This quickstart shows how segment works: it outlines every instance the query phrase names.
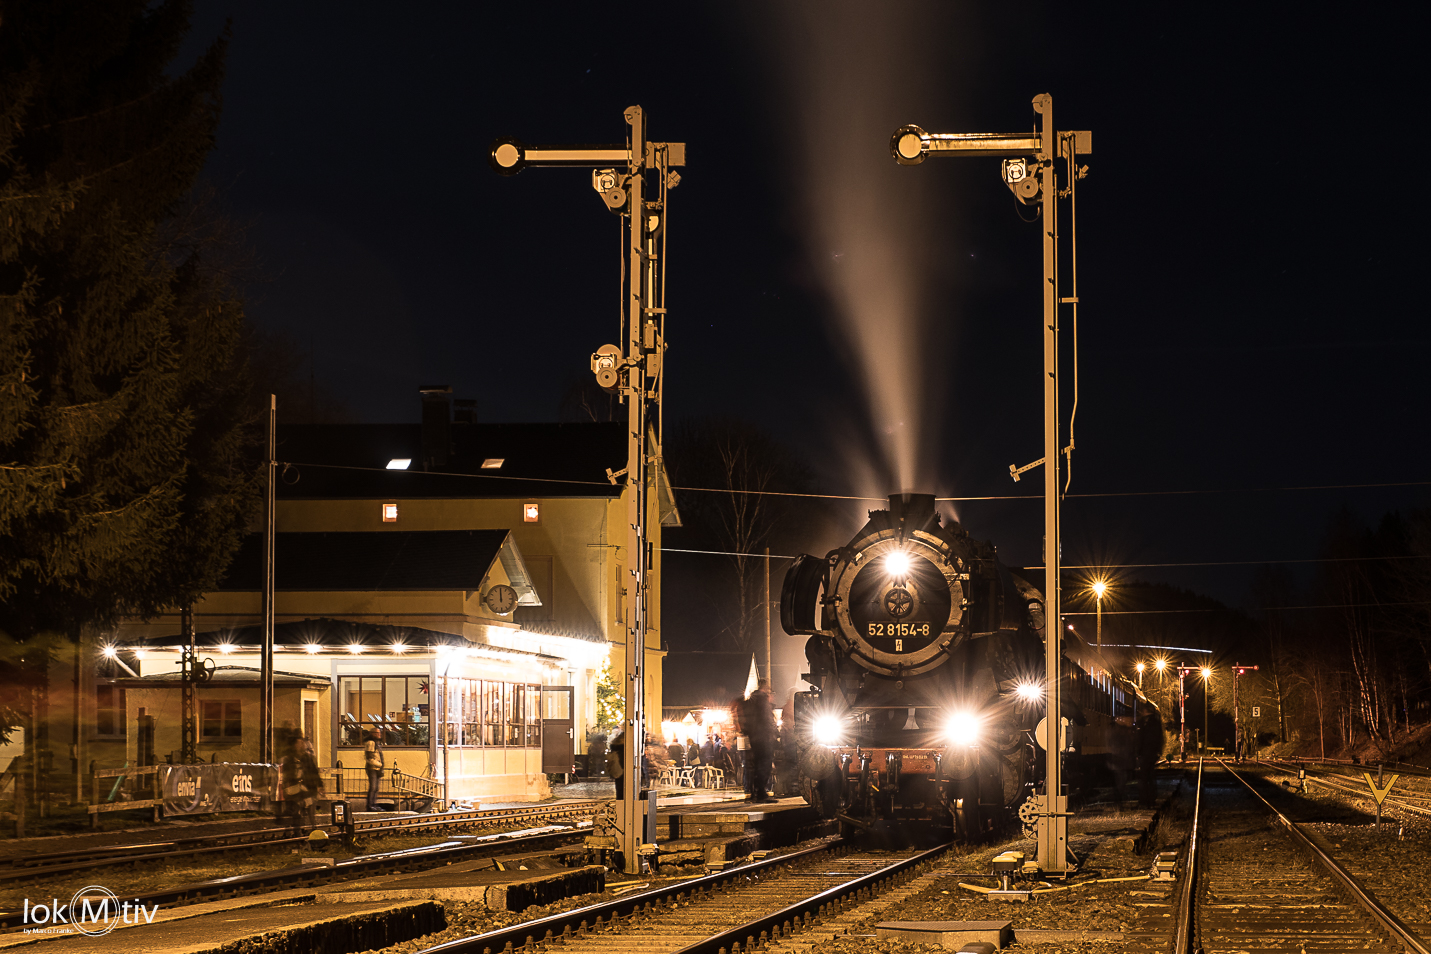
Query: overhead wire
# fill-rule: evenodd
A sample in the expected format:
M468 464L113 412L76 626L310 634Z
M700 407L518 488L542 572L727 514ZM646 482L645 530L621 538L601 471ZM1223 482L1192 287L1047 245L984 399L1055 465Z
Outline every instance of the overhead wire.
M1080 493L1065 495L1070 498L1102 498L1144 496L1176 496L1245 493L1302 492L1309 491L1431 486L1431 480L1265 487ZM591 486L620 486L609 481L462 472L396 470L383 467L291 461L275 461L278 465L291 468L306 467L412 475L436 476ZM671 486L672 491L774 496L800 498L884 502L888 497L682 486ZM1021 494L1017 495L955 496L935 498L937 502L967 502L1017 500L1042 501L1043 494Z

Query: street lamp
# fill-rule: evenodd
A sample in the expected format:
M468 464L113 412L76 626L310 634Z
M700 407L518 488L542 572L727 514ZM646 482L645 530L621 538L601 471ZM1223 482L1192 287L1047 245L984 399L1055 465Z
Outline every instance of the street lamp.
M1135 667L1138 675L1138 687L1140 691L1142 688L1142 681L1144 672L1146 667L1143 662L1138 662Z
M1103 597L1107 589L1107 583L1101 579L1092 583L1091 587L1096 599L1096 645L1101 648L1102 612L1101 607Z
M1212 673L1212 669L1204 665L1201 669L1201 673L1204 683L1204 729L1201 748L1205 753L1209 744L1208 733L1209 684Z

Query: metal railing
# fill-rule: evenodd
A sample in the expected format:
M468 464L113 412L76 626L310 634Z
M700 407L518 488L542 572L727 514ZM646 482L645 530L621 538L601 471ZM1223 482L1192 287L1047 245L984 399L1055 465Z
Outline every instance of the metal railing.
M428 775L414 775L402 772L396 762L382 772L376 797L405 802L430 801L434 807L446 804L444 787L441 781ZM320 769L320 774L331 781L331 786L325 784L325 794L330 798L342 798L346 799L365 798L368 792L368 776L365 768L340 767Z

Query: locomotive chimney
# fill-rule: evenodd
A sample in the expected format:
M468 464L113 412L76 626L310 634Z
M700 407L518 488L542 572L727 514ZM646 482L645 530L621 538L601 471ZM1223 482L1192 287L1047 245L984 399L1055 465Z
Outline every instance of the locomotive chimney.
M899 527L901 539L906 539L912 532L923 530L928 531L938 526L935 496L930 494L903 493L889 496L889 510L892 522Z

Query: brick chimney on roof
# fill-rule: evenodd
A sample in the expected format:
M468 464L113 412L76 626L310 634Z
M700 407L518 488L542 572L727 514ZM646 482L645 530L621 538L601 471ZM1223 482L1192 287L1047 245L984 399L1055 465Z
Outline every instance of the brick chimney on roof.
M429 385L420 387L422 406L421 449L422 465L425 470L440 470L447 465L451 448L451 421L452 389L450 385Z

